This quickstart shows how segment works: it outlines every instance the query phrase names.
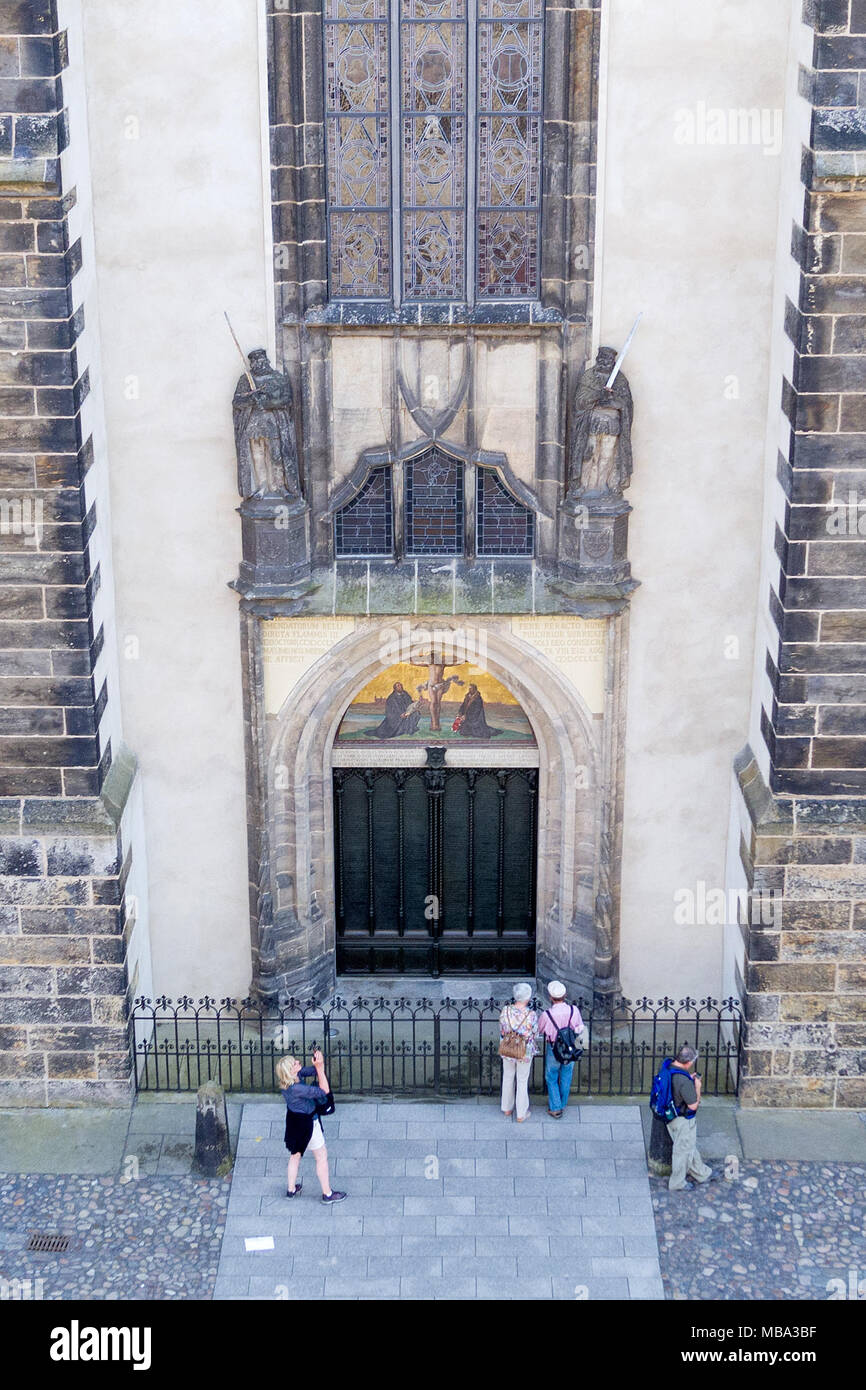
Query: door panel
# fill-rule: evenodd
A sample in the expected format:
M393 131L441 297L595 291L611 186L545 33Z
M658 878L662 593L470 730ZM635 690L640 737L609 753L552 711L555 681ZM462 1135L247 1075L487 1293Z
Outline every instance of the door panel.
M533 973L535 966L535 877L537 772L533 769L352 769L334 771L334 802L338 973L415 975Z

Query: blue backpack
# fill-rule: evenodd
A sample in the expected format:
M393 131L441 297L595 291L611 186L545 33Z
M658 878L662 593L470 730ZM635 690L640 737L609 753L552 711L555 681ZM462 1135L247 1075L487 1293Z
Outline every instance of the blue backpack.
M679 1113L672 1094L672 1068L674 1064L673 1059L666 1058L658 1072L653 1078L649 1103L652 1112L667 1123L678 1117Z

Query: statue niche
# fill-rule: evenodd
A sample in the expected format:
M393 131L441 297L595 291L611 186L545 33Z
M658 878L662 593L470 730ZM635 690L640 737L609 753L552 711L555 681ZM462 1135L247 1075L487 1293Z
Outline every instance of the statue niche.
M295 501L302 500L301 493L292 386L287 374L276 370L269 362L266 350L259 348L249 352L249 377L246 373L239 378L232 402L238 467L238 486L242 497L280 497Z

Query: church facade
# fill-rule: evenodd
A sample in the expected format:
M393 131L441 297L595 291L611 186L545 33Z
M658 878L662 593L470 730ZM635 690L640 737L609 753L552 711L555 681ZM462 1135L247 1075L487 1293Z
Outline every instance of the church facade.
M0 1105L123 1103L130 1097L128 1017L134 997L330 998L334 993L470 994L556 976L602 1013L625 997L740 999L745 1017L740 1099L756 1105L862 1107L866 1102L866 751L862 477L866 263L866 7L857 0L770 0L761 6L524 0L229 0L210 14L165 4L107 16L86 0L21 0L0 37L0 176L3 656L0 684Z

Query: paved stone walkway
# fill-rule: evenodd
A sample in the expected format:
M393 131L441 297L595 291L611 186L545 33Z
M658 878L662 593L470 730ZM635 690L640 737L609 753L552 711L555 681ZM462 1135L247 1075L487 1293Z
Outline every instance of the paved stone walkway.
M715 1167L720 1176L727 1170L727 1178L684 1193L668 1193L666 1182L652 1179L653 1202L658 1229L665 1296L677 1300L793 1300L866 1299L866 1164L801 1161L730 1161Z
M524 1125L504 1118L494 1103L468 1101L459 1103L338 1103L337 1115L324 1121L333 1185L349 1192L348 1200L330 1208L321 1204L312 1155L302 1160L303 1195L287 1201L283 1103L249 1103L244 1109L215 1297L265 1299L325 1297L355 1299L661 1299L663 1294L638 1105L571 1106L557 1122L537 1103ZM248 1251L246 1239L271 1236L274 1249Z
M114 1176L0 1174L0 1299L25 1297L40 1300L209 1299L214 1286L230 1188L229 1180L198 1180L187 1177L124 1179ZM70 1235L70 1248L65 1254L38 1254L25 1250L30 1234L39 1230Z

